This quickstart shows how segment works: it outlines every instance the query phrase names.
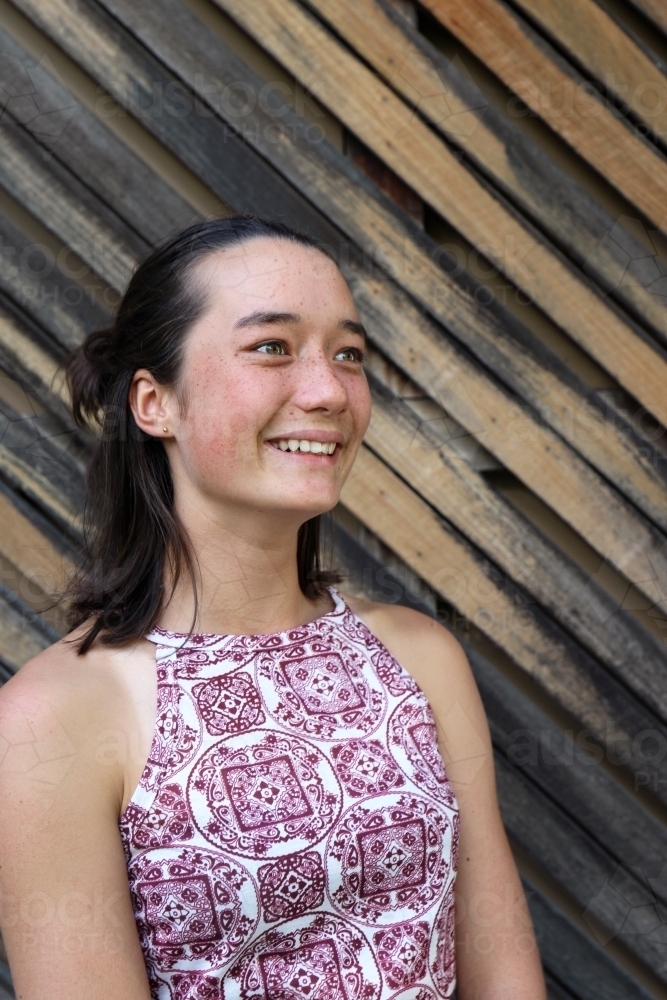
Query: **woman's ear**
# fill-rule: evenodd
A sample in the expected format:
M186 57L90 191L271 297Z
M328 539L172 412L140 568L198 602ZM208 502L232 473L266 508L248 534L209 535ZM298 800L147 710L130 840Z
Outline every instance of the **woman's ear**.
M173 437L178 409L175 405L173 390L157 382L152 374L146 369L138 369L134 374L129 392L128 401L136 423L140 429L149 435L164 438Z

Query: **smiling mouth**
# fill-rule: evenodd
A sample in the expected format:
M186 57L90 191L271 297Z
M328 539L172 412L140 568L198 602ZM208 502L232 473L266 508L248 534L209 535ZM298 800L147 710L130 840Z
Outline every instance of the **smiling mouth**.
M329 455L333 454L338 445L334 442L321 442L303 439L289 438L291 439L278 439L268 442L272 446L284 452L318 454Z

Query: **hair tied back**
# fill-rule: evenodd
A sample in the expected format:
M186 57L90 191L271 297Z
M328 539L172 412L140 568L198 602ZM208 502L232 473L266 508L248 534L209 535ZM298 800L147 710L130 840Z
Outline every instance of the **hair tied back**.
M102 423L102 410L107 402L112 382L116 373L117 361L115 354L115 327L92 332L79 347L72 351L65 363L68 384L71 396L73 414L78 426L86 426L87 418Z

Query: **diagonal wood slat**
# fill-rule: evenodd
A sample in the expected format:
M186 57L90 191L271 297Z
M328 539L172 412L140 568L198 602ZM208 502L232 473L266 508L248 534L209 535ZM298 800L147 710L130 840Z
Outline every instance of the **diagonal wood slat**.
M664 142L667 138L667 102L660 100L667 92L667 78L655 63L606 11L592 0L568 0L568 4L561 4L554 0L517 0L519 6L527 17L534 21L549 34L591 75L603 83L606 88L631 109L653 134Z
M0 182L26 209L39 218L52 231L58 234L80 257L94 261L93 269L112 286L120 291L124 288L131 274L133 260L149 248L128 226L121 227L116 223L116 229L122 229L122 240L118 240L112 245L102 242L99 231L105 226L110 230L109 210L90 192L78 182L73 187L70 172L54 159L47 166L38 143L23 129L14 122L5 110L0 127L0 134L3 146L3 156L0 162Z
M667 11L661 0L630 0L631 3L643 13L667 34Z
M626 763L634 773L646 770L646 759L638 759L633 742L637 733L647 730L661 732L662 726L638 702L632 703L625 691L610 682L610 678L561 632L548 626L547 620L534 605L526 605L521 595L495 576L492 568L465 542L440 521L428 505L364 445L344 488L340 499L369 529L394 551L438 593L473 622L545 689L554 700L586 727L606 746L621 746ZM656 779L654 783L656 795L667 802L667 794ZM659 761L652 769L657 774L667 770L667 762Z
M667 355L629 328L627 323L526 223L481 184L423 122L377 77L337 43L335 39L294 0L260 0L250 6L241 0L215 0L217 5L236 20L326 106L334 110L346 126L472 243L483 248L488 258L655 415L667 421L662 388L667 371ZM125 6L120 2L104 4L115 11ZM664 168L665 188L662 197L667 196L667 164ZM652 170L660 177L660 161Z
M310 6L317 10L356 51L412 106L453 143L465 151L475 164L559 245L600 282L603 288L637 313L661 338L667 338L667 316L663 301L652 289L658 290L663 269L657 253L647 257L647 247L600 205L530 138L512 118L502 113L476 85L459 59L447 59L386 0L311 0Z
M607 90L632 111L656 137L664 142L667 137L667 109L661 98L667 89L667 78L655 62L623 29L617 20L592 0L569 0L567 6L557 4L554 0L518 0L518 5L525 15L551 36L588 73L603 83Z
M666 231L665 200L667 193L667 160L631 128L600 99L566 61L562 58L502 0L425 0L424 5L445 27L455 35L537 114L659 228Z

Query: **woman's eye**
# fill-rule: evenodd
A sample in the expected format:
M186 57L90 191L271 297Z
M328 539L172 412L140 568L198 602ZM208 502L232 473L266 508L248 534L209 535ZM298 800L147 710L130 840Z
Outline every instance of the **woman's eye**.
M279 341L270 341L260 345L255 349L258 351L273 356L285 354L285 345Z
M358 362L363 362L365 356L363 351L357 348L347 348L340 351L335 357L345 361Z

